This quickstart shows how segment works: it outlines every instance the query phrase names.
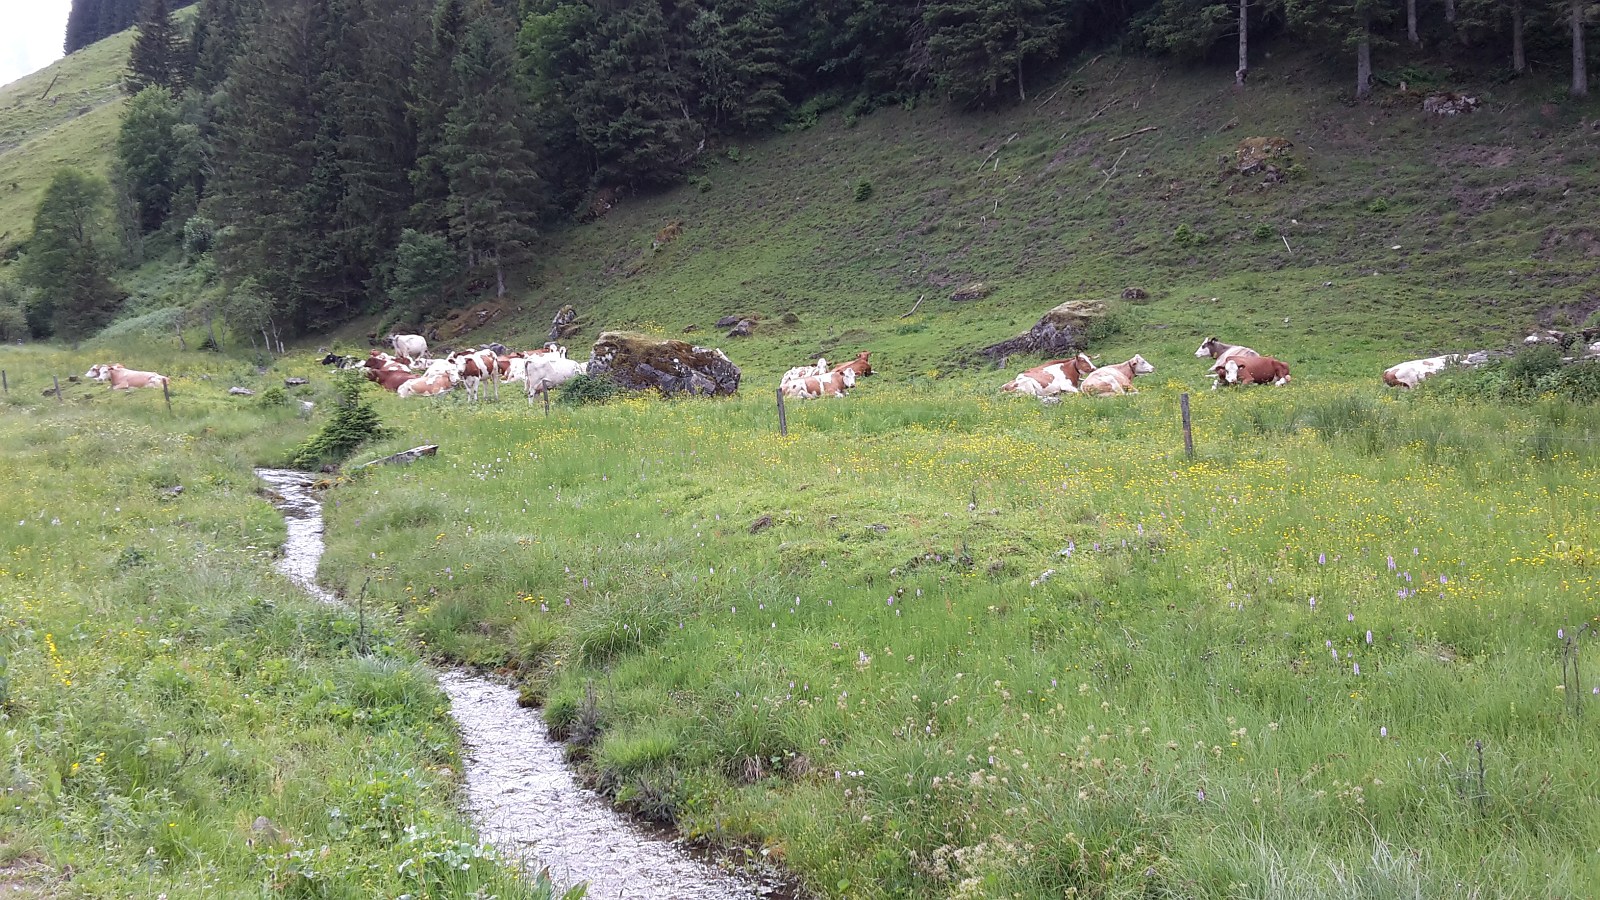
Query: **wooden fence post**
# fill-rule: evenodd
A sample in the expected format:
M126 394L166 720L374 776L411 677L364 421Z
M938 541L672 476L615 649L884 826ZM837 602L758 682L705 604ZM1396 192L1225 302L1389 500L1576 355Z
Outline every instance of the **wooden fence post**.
M1186 457L1192 459L1194 455L1194 449L1192 433L1189 395L1183 392L1180 396L1180 404L1184 442Z
M780 432L780 436L787 437L787 429L786 412L782 388L780 387L776 392L777 409Z
M54 391L59 402L64 402L64 398L62 394L58 376L53 375Z
M3 388L4 394L9 395L9 388L7 376L5 370L0 370L0 388Z
M169 415L172 415L172 409L168 381L163 377L162 385L164 398Z

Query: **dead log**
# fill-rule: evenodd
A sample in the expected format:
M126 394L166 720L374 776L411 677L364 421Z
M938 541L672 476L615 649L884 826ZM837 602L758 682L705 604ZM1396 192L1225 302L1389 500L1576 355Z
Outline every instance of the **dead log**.
M1148 133L1159 129L1160 125L1153 125L1137 129L1128 133L1110 138L1107 143L1117 142L1146 133Z
M362 464L358 469L362 469L374 466L413 462L421 458L435 456L439 448L439 445L425 445Z

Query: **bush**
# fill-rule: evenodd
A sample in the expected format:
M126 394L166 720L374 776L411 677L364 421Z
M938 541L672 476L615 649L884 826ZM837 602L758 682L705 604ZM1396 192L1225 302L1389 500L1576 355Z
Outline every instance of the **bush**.
M1274 235L1273 229L1267 223L1259 223L1253 230L1252 234L1255 239L1259 241L1268 241L1272 239Z
M337 374L335 410L332 417L319 432L297 448L290 460L290 465L297 469L311 470L326 464L335 464L344 460L359 446L369 439L381 435L383 430L377 411L360 395L366 382L354 369Z
M565 383L560 389L557 402L563 405L575 407L609 402L625 390L611 378L580 375Z
M854 195L855 202L863 202L873 197L874 189L870 181L863 179L857 183Z
M200 215L195 215L186 220L183 226L182 246L186 260L193 261L211 250L214 244L216 231L214 223L209 219Z
M274 408L286 405L289 398L285 388L274 386L262 392L256 399L257 405L263 408Z
M1371 201L1367 207L1367 211L1371 213L1379 214L1387 212L1390 207L1388 202L1385 198L1379 197Z
M1176 245L1187 247L1200 245L1206 242L1206 236L1185 223L1178 226L1173 235L1173 241Z

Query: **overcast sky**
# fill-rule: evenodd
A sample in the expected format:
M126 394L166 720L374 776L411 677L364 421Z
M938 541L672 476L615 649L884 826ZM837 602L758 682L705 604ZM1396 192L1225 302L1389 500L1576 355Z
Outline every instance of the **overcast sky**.
M0 0L0 85L6 84L44 67L62 56L66 22L72 0Z

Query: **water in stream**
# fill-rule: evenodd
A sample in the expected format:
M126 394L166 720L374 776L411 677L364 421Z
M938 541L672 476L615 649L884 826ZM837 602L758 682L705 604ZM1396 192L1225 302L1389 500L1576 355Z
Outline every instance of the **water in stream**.
M556 884L589 883L588 897L609 900L671 898L719 900L794 896L792 889L776 879L760 883L721 870L669 837L640 827L616 813L604 799L579 784L565 764L562 747L550 738L540 715L518 706L516 692L507 686L459 669L438 675L467 749L465 768L468 810L482 838L508 858L520 860L531 870L548 869ZM313 597L327 603L339 602L337 597L316 583L317 566L324 549L321 504L312 492L312 478L305 472L259 468L256 473L277 496L273 503L285 516L288 534L278 570Z

